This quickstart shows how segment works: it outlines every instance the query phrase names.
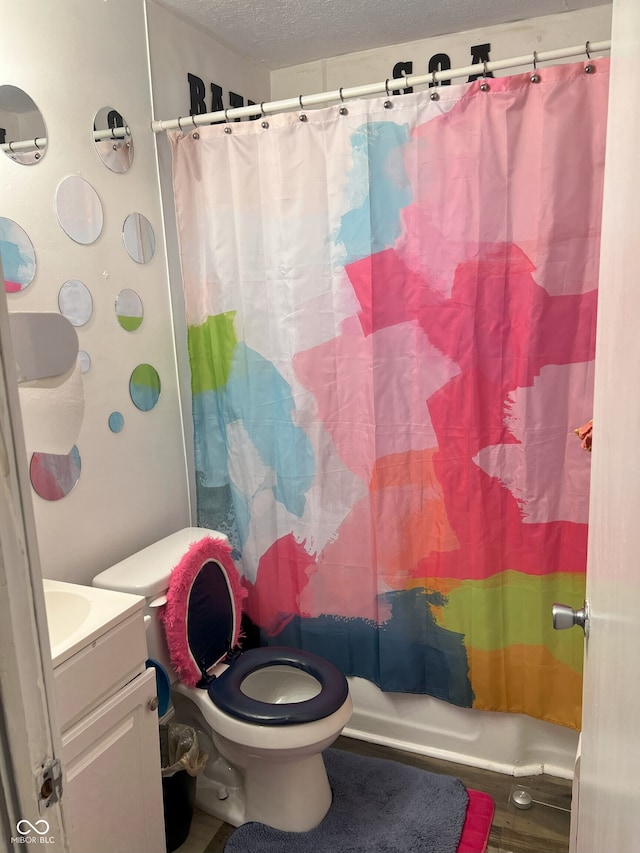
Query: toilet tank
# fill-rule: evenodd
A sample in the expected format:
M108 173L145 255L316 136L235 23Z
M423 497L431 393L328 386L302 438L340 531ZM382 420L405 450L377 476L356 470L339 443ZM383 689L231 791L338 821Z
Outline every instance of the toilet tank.
M92 581L94 587L132 593L142 596L146 599L144 608L148 657L158 662L166 669L172 683L178 679L172 667L162 624L158 616L159 609L164 602L172 569L178 564L191 545L207 537L229 541L223 533L199 527L189 527L176 532L137 552L98 574Z

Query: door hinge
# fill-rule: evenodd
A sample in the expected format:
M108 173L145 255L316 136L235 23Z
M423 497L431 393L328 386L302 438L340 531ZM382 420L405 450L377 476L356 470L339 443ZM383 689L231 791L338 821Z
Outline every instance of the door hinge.
M60 801L63 789L62 782L62 769L60 759L50 759L43 763L36 776L36 784L40 810L41 813L52 805Z

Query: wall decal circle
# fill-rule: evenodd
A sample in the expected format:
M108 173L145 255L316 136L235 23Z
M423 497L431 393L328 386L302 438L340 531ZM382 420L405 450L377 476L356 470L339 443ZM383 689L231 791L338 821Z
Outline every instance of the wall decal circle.
M115 308L116 317L121 327L127 331L134 331L139 328L142 322L144 313L142 301L138 294L133 290L129 288L125 288L119 292L116 299Z
M83 374L88 372L91 367L91 359L88 353L83 350L79 350L78 355L78 359L80 363L80 367Z
M147 218L142 214L136 212L128 215L123 224L123 241L127 252L133 260L140 264L146 263L151 260L155 252L155 236L153 228Z
M154 408L158 402L160 396L161 386L160 378L154 367L148 364L140 364L133 371L130 378L129 388L132 401L136 407L142 411L148 411Z
M105 166L113 172L122 174L128 171L133 161L134 148L131 132L125 119L115 108L105 106L96 113L93 124L93 139L96 152Z
M71 239L78 243L87 245L96 241L101 234L104 220L103 208L99 197L93 186L80 176L73 175L64 179L58 186L55 197L55 208L60 226Z
M78 449L75 444L68 455L62 455L36 452L31 457L29 469L30 479L35 492L45 500L54 501L64 498L74 489L79 479L81 470L81 459Z
M5 282L5 292L10 293L19 292L29 286L35 277L36 267L35 252L31 240L22 227L12 220L4 217L0 217L0 256Z
M109 416L108 421L109 429L114 433L119 433L122 429L124 425L124 418L122 414L118 411L113 411Z
M91 317L93 312L93 300L90 292L84 283L78 280L73 279L65 282L61 287L58 296L58 305L61 314L67 318L72 325L79 326L86 324Z
M2 141L2 150L7 157L16 163L29 166L38 164L45 155L48 143L46 126L43 115L34 101L24 90L12 85L0 85L0 112L2 116L2 125L6 132L6 136Z

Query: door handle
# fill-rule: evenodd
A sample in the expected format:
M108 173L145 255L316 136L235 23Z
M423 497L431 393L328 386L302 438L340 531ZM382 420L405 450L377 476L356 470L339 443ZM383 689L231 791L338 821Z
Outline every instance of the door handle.
M576 610L567 605L555 603L552 606L552 617L554 629L559 630L567 629L577 625L582 628L586 637L588 637L589 631L589 603L585 601L582 609Z

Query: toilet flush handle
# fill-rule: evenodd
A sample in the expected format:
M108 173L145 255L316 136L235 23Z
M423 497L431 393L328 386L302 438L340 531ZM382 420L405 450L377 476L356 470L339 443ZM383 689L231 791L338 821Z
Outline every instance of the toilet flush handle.
M167 599L166 595L162 595L151 600L148 604L148 608L157 608L162 606L167 603ZM144 621L145 631L149 629L150 625L153 620L152 616L147 613L144 617Z

